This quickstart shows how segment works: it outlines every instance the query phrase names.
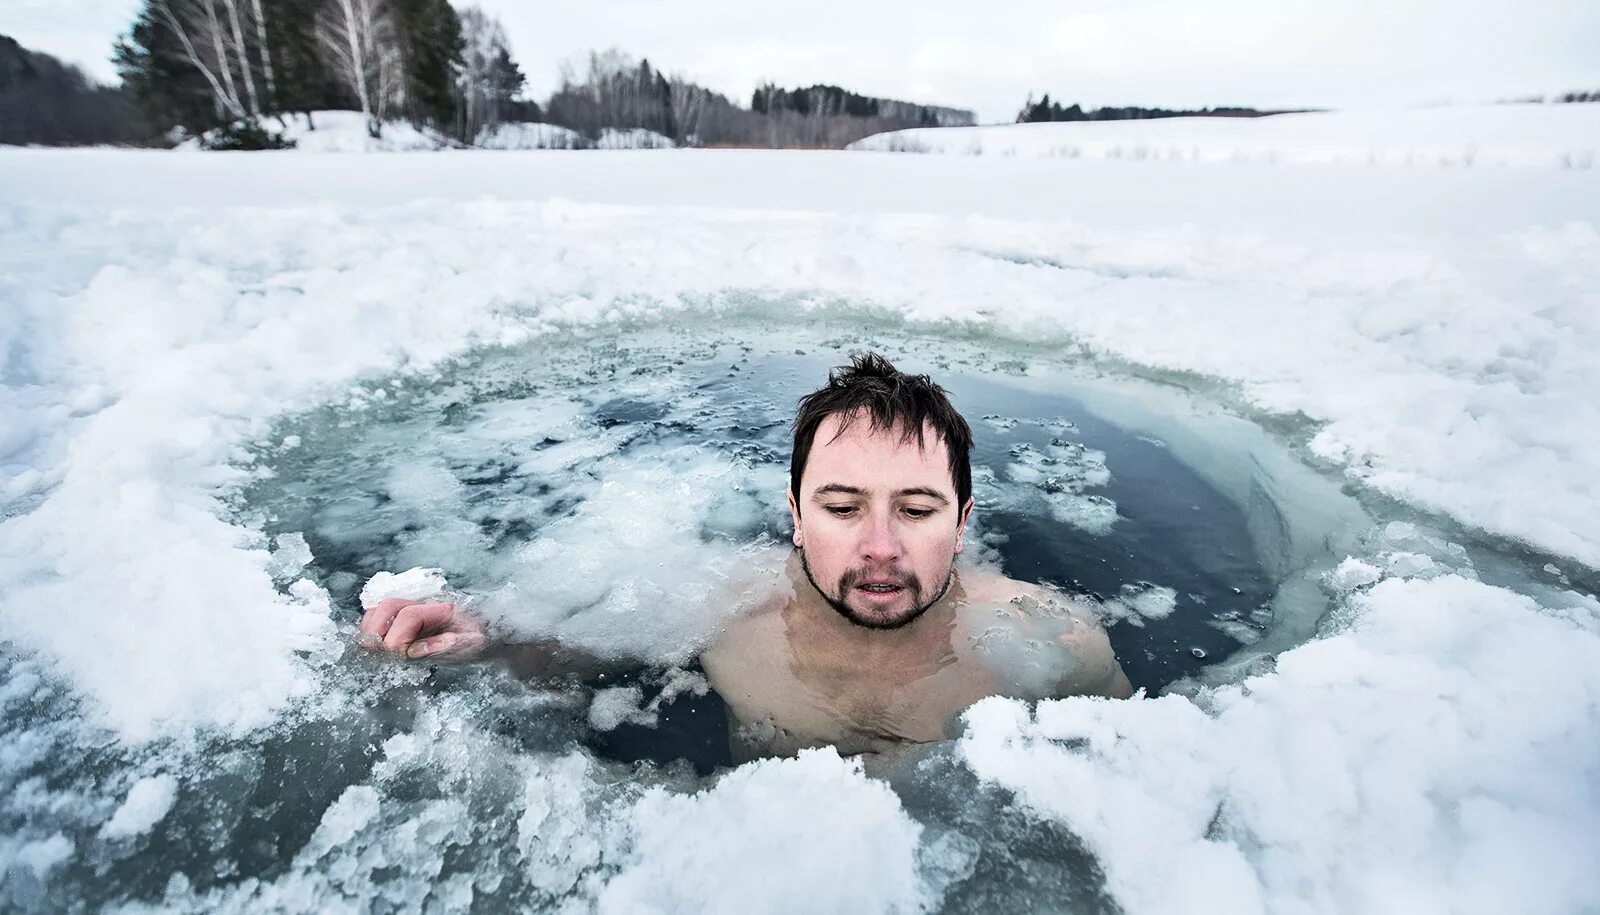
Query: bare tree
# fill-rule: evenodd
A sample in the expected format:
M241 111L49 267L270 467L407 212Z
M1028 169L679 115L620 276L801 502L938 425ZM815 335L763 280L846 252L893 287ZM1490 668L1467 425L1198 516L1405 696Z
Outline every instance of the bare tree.
M232 73L232 67L229 60L222 34L222 27L216 13L215 4L210 0L195 0L191 4L191 9L196 2L203 9L204 17L196 17L190 25L209 38L217 66L229 95L237 102L239 97Z
M238 62L252 116L259 118L262 111L239 14L237 0L221 0L227 12L233 44L233 50Z
M244 118L247 112L234 87L224 54L209 60L203 54L201 49L207 43L220 52L220 43L215 41L207 42L206 38L216 36L208 35L207 20L215 22L214 9L210 17L199 16L193 2L186 3L179 12L174 10L167 0L153 0L152 6L178 38L190 62L203 77L212 89L215 104L220 112L232 118ZM201 0L209 11L209 0ZM201 38L202 45L197 46L195 38Z
M499 123L512 106L512 100L524 85L524 77L511 58L509 41L500 22L475 6L459 10L463 41L462 66L455 83L458 138L473 143L483 132Z
M386 0L326 0L317 13L316 34L333 74L357 100L373 137L379 136L382 118L405 98L400 46L392 12Z
M261 0L252 0L257 40L269 105L273 110L277 110L277 90L266 28L266 21L263 11Z

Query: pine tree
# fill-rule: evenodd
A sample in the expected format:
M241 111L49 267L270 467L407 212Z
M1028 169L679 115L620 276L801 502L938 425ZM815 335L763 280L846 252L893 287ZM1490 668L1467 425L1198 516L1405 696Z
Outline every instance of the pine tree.
M456 123L456 101L455 84L462 65L463 42L460 19L447 0L391 0L402 44L407 114L414 123L445 127Z

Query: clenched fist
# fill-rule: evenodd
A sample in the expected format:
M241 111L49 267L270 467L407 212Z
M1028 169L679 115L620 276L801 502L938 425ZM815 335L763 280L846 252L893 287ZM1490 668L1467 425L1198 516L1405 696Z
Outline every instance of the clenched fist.
M484 650L486 639L482 623L463 608L451 603L418 601L390 597L365 610L359 627L361 644L371 649L390 652L414 659L469 660L480 656Z

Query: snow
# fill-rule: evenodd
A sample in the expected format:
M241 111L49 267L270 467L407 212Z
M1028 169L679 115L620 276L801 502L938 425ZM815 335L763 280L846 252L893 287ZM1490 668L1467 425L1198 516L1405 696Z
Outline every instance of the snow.
M626 129L604 128L595 143L595 148L616 150L631 149L673 149L676 145L669 137L641 128Z
M985 156L1011 156L1106 160L1205 162L1260 162L1276 164L1435 167L1527 167L1591 169L1600 164L1600 112L1591 104L1536 105L1504 104L1365 111L1293 113L1256 118L1187 117L1126 121L1032 123L956 128L916 128L873 135L850 145L855 150Z
M462 145L436 131L417 127L403 120L383 121L377 138L371 136L366 118L359 112L334 110L284 116L281 126L276 117L263 120L264 128L294 142L293 151L320 153L385 152L417 152L459 149ZM593 141L571 129L552 124L533 122L503 122L484 129L471 145L484 150L553 150L597 149L606 150L673 149L676 144L668 137L642 128L628 129L605 128ZM192 138L178 145L180 150L195 151L202 149L199 138Z
M284 116L281 126L276 118L264 119L262 124L270 132L280 134L286 140L293 140L295 151L323 153L432 151L450 147L451 142L439 133L398 120L382 122L378 137L371 136L366 118L360 111L315 111L308 115L291 113ZM183 150L201 150L199 139L191 139L180 145Z
M482 149L501 150L549 149L581 149L589 144L577 131L551 124L523 122L503 122L484 129L474 141L474 145Z
M969 712L955 762L1085 844L1123 911L1580 911L1600 906L1592 849L1600 842L1600 604L1567 581L1593 581L1600 549L1600 182L1581 168L1484 169L1483 164L1550 165L1600 106L1504 109L1528 140L1482 139L1472 169L1349 169L1308 165L1374 141L1340 118L1217 123L1205 130L1315 131L1274 163L1138 162L691 151L542 156L536 170L512 154L459 152L429 157L179 157L150 152L0 150L0 413L0 627L6 634L0 774L7 790L0 872L25 876L0 892L33 894L77 854L108 855L95 837L165 832L188 804L188 774L72 795L28 774L81 746L162 757L339 709L340 726L359 726L363 707L325 592L294 574L309 548L227 508L276 418L327 403L369 405L394 374L429 382L452 357L583 328L695 322L897 329L1006 352L1069 351L1186 387L1257 419L1363 495L1439 516L1459 540L1499 544L1565 571L1539 589L1497 581L1423 526L1389 525L1325 580L1337 608L1320 633L1235 682L1128 701L984 702ZM489 891L442 872L440 849L505 848L530 886L580 905L773 911L800 904L883 912L934 906L961 864L882 782L828 751L738 767L710 786L637 788L582 755L522 754L449 698L377 749L374 773L313 813L321 823L279 877L191 885L175 872L158 902L182 910L258 910L380 898L397 909ZM692 524L715 518L719 468L692 455L661 455L661 468L615 465L612 490L543 531L585 545L593 562L624 563L638 544L677 543L630 598L663 608L633 633L588 632L602 646L658 645L676 661L706 634L688 608L717 555L672 530L663 505L676 500ZM1384 150L1460 150L1471 118L1446 108L1367 122ZM532 454L533 471L604 463L606 440ZM1127 149L1188 125L1086 125ZM1149 589L1124 601L1141 618L1176 612L1182 599ZM522 559L542 577L561 567L555 553L532 544ZM427 494L429 480L398 477L396 492ZM581 602L586 583L576 574L561 602ZM417 772L441 785L419 797Z
M803 751L796 759L759 761L736 770L703 795L687 797L656 790L646 794L632 810L630 825L636 838L621 872L610 881L598 902L600 912L741 912L802 913L821 911L916 912L930 907L930 887L917 877L921 828L907 816L888 785L864 778L860 761L843 761L833 749ZM807 854L807 850L828 847L828 855Z
M1585 629L1544 613L1527 597L1457 576L1428 581L1388 579L1355 597L1350 628L1280 656L1275 673L1215 691L1203 708L1177 696L1129 703L1074 700L1041 703L1035 713L1016 703L990 698L969 710L961 752L980 775L1016 792L1021 802L1065 823L1092 847L1120 904L1130 912L1375 912L1405 906L1462 912L1572 912L1594 905L1600 886L1590 855L1600 826L1600 763L1591 751L1599 735L1600 603L1587 601Z
M379 572L364 585L361 592L361 603L363 607L372 607L387 599L396 598L411 600L423 600L440 596L448 587L442 569L415 567L399 573Z
M145 834L167 816L175 801L177 794L177 780L168 773L142 778L131 787L124 801L100 832L103 837L113 839L126 839Z

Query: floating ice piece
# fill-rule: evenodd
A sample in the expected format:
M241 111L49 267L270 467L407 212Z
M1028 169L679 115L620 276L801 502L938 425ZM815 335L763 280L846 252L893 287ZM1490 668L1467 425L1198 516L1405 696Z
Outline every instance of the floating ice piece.
M1164 619L1176 609L1176 593L1174 589L1147 582L1122 585L1119 596L1103 602L1103 612L1112 619L1125 620L1137 626L1142 626L1145 620Z
M1381 579L1383 574L1379 568L1354 557L1347 557L1327 577L1328 584L1335 590L1341 592L1352 591L1375 583Z
M588 714L589 724L597 731L608 732L624 724L635 724L654 728L658 721L655 711L642 708L643 692L639 686L628 686L598 690L592 699Z
M133 785L123 803L101 830L101 837L109 839L125 839L142 835L150 830L168 815L177 797L177 779L169 774L161 774L141 779Z
M298 532L279 534L274 540L274 548L268 563L268 571L274 580L285 581L292 579L313 559L313 555L303 534Z
M448 588L442 569L415 567L400 573L380 572L374 575L363 588L361 594L362 607L370 607L388 598L398 598L410 600L420 600L441 595Z

